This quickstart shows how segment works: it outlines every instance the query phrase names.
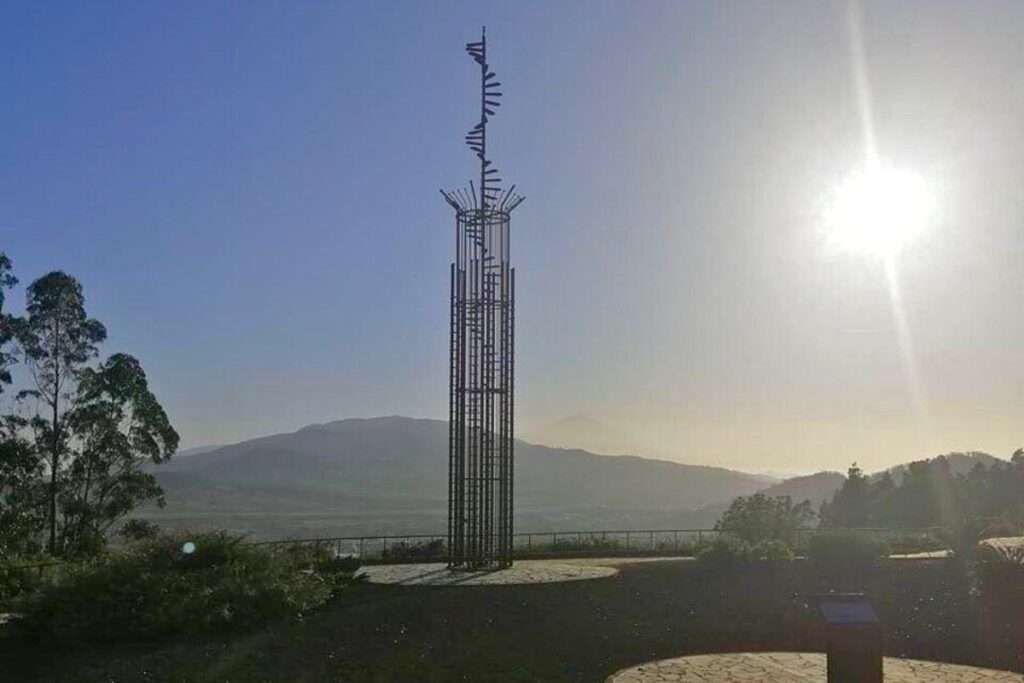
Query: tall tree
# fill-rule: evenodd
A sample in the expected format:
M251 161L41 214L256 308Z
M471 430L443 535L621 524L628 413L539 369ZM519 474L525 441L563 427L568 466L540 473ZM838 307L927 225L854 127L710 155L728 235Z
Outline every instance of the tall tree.
M172 456L180 440L165 412L149 389L145 373L137 360L127 354L115 354L97 368L86 368L80 374L75 404L68 415L68 428L77 448L76 456L69 466L60 495L62 518L60 545L66 552L89 555L102 547L106 533L110 526L141 502L155 499L163 506L163 493L152 474L142 471L141 464L147 461L159 464Z
M41 472L39 459L32 445L18 435L25 421L13 415L0 417L0 560L8 555L30 552L35 549L32 545L40 524L37 501L39 476ZM4 391L4 386L11 383L10 366L15 357L9 348L14 336L15 318L5 312L6 291L18 283L13 275L11 262L5 253L0 252L0 393Z
M854 528L868 526L871 511L869 481L857 463L853 463L848 470L847 477L840 490L836 492L831 503L827 502L822 504L820 514L823 526L838 528Z
M50 553L57 552L57 509L61 471L70 455L68 451L70 434L66 424L67 413L81 372L98 353L97 345L106 338L106 330L100 322L87 316L81 284L76 279L63 272L54 271L34 281L27 289L26 317L15 325L15 332L36 388L19 392L19 398L36 398L41 408L30 422L36 436L36 445L46 457L49 471L48 512Z
M44 510L45 492L42 485L42 463L33 444L18 434L25 421L13 416L4 416L0 421L0 560L10 556L35 553L39 550L38 539L45 520Z
M9 258L4 252L0 252L0 393L3 393L4 385L11 384L11 376L9 367L14 358L7 348L14 336L14 327L15 319L4 311L4 306L6 298L6 290L16 285L18 281L12 272L12 265Z

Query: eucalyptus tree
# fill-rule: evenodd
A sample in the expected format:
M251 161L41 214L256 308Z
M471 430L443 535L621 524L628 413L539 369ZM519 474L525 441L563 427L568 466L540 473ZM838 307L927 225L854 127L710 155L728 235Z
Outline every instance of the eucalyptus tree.
M128 354L115 354L96 368L85 368L79 375L78 389L74 404L68 415L68 427L76 446L76 453L68 468L58 496L62 515L60 546L68 553L89 555L102 547L107 532L112 525L141 502L155 500L163 506L163 493L154 476L140 467L146 461L159 464L171 457L180 441L165 412L149 388L146 376L139 362Z
M55 271L36 279L27 289L25 317L15 323L15 334L35 387L19 392L19 399L36 400L37 410L29 422L35 436L35 445L46 460L49 475L47 520L49 524L48 545L51 554L57 553L57 510L62 471L72 455L70 448L71 434L66 420L75 395L80 374L98 354L98 346L106 337L105 327L98 321L87 316L81 284L65 272Z
M23 438L19 433L25 422L16 415L0 415L0 560L6 555L26 553L35 550L34 543L41 520L39 505L39 478L42 473L38 456L32 444ZM15 358L11 349L16 319L5 311L6 291L18 283L12 272L12 263L5 253L0 252L0 394L11 381L10 367Z
M5 312L4 307L6 296L6 290L16 285L18 281L12 272L12 265L9 258L4 252L0 252L0 393L4 391L4 386L11 383L10 365L13 360L13 356L9 349L9 345L14 335L14 318Z

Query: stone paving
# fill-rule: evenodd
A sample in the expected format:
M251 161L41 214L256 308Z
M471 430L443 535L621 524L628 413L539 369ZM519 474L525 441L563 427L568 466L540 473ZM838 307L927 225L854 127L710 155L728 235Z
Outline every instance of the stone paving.
M795 683L822 682L826 681L826 659L824 654L812 653L737 653L731 654L689 656L652 662L618 672L606 679L606 683L694 683L712 681L727 683L770 681L774 683ZM932 682L971 683L1024 683L1024 676L1014 673L957 665L908 659L885 658L883 664L885 682L890 683Z
M561 562L546 560L525 560L515 562L512 568L492 571L469 572L449 570L444 563L366 566L362 569L370 583L427 586L449 586L512 585L576 581L609 577L619 572L615 567L595 561L586 564L566 561Z

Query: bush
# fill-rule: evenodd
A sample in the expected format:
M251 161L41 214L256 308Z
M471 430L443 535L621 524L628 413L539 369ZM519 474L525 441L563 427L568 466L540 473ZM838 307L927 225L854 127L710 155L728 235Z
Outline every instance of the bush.
M976 566L982 592L987 598L995 599L1006 598L1013 599L1019 602L1024 602L1024 538L993 538L978 544L976 555Z
M273 619L301 615L323 604L344 585L354 580L354 567L323 557L312 557L308 565L298 561L294 554L242 543L242 537L216 532L191 535L165 535L92 562L70 568L60 579L23 600L17 607L24 617L16 623L31 634L62 640L104 640L145 639L176 633L198 633L248 628Z
M130 542L149 540L159 537L160 529L158 525L148 520L142 519L130 519L124 523L118 532L121 537Z
M732 534L749 543L757 543L763 540L772 539L790 543L796 542L800 529L807 527L816 516L808 500L795 505L789 496L771 497L761 493L746 497L742 496L733 500L730 506L715 525L716 530Z
M864 535L853 532L836 531L815 534L808 540L807 557L820 568L826 570L855 570L871 566L879 559L888 556L889 552L888 546L883 542Z
M722 534L698 550L696 557L701 565L717 570L728 570L739 566L756 562L775 562L790 561L795 557L789 545L779 539L768 539L752 544L729 534Z
M750 547L748 551L748 559L756 561L789 561L794 558L794 554L791 548L785 543L776 539L766 539Z
M43 583L42 575L49 567L38 568L34 565L40 564L42 561L23 560L0 564L0 605L4 605L22 596L30 593L37 589Z
M744 541L731 535L721 534L697 552L696 558L700 565L710 569L719 570L726 570L734 568L746 562L750 554L750 545Z
M393 545L382 552L382 557L388 559L417 560L433 560L445 558L445 542L442 538L429 541L412 543L400 542Z

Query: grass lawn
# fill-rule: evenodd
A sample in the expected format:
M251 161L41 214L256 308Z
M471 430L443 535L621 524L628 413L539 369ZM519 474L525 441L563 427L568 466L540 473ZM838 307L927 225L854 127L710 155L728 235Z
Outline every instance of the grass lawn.
M648 660L704 652L763 650L821 650L822 643L804 599L824 588L807 563L749 567L716 577L693 563L659 562L625 566L615 578L560 584L492 587L408 587L361 585L303 621L278 624L259 631L211 639L68 649L21 641L9 636L0 639L0 679L16 681L208 681L212 682L271 681L600 681L617 669ZM1009 643L985 643L975 605L968 597L964 581L950 561L891 561L861 578L861 586L871 594L887 629L884 654L1006 668L1014 661Z

